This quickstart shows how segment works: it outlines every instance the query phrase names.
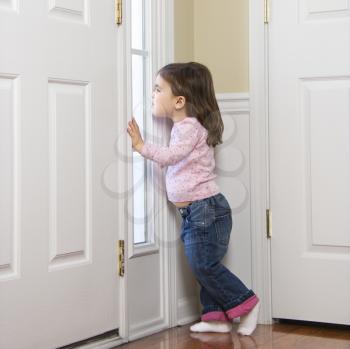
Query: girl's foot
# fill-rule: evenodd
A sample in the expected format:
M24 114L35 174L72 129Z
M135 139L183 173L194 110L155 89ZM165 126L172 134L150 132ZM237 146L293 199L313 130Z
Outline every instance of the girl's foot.
M202 321L191 326L190 329L193 332L219 332L223 333L230 332L232 329L232 323L228 321L216 321L212 320L214 321Z
M250 335L255 329L257 324L258 316L260 305L260 300L252 309L249 313L240 317L240 324L238 328L237 333L241 334L242 335Z

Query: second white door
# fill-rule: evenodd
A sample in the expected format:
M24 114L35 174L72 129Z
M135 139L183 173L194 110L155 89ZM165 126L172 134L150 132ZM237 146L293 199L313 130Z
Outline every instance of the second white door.
M350 6L347 0L332 0L314 1L310 0L292 1L275 0L271 2L271 20L269 26L269 48L270 164L270 201L272 212L272 287L273 317L343 324L350 324L350 42Z

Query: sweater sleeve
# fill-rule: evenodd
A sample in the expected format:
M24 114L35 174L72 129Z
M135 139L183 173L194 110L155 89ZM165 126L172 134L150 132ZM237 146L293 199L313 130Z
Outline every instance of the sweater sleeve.
M146 142L144 144L140 151L141 155L160 164L162 168L163 167L169 165L173 165L177 163L183 159L190 154L190 153L195 147L199 139L199 131L197 126L191 123L184 123L183 125L174 128L171 137L170 141L169 146L156 145Z

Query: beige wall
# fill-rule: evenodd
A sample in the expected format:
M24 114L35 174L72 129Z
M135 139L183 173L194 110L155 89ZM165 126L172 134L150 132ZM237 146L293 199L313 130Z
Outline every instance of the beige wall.
M175 46L174 53L176 62L181 62L192 61L194 58L194 27L193 4L193 0L174 0L174 26Z
M175 61L180 62L193 60L207 65L213 75L215 89L216 93L237 92L249 92L249 64L248 60L249 38L248 26L249 14L249 0L174 0L175 10Z

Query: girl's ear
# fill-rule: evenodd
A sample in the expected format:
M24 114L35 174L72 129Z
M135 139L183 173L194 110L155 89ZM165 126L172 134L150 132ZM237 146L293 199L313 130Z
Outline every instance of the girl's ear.
M181 109L185 106L186 100L184 96L178 96L177 99L175 106L175 107L177 110Z

